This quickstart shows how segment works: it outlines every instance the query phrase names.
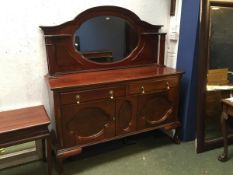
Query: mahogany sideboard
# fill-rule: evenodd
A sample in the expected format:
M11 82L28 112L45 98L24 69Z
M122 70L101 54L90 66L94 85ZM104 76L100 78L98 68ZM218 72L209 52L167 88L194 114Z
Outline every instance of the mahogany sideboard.
M73 20L57 26L45 27L41 27L44 33L47 55L49 74L46 78L50 91L50 98L54 114L52 117L52 130L57 159L61 164L61 169L60 173L62 174L62 162L65 158L80 154L84 147L152 130L161 128L167 130L177 129L180 125L178 117L179 94L180 88L180 80L183 72L170 68L164 66L165 37L166 33L159 32L162 26L153 25L141 20L136 14L124 8L113 6L101 6L86 10L80 14ZM103 44L101 42L107 42L111 38L111 42ZM107 29L112 29L108 36ZM120 45L120 51L115 49ZM103 24L103 28L99 29ZM116 33L112 34L116 29ZM122 36L118 35L122 32ZM91 54L91 58L87 57ZM113 48L108 47L113 45ZM94 57L98 59L93 60Z

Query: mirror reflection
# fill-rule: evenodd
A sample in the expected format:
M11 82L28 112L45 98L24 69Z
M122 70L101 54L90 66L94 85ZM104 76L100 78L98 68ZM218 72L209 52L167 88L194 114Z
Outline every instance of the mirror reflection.
M125 20L119 17L113 16L98 16L85 21L75 33L74 39L75 45L76 50L80 52L84 57L90 60L95 62L104 63L113 62L121 60L129 55L136 46L138 41L138 34L129 23Z
M206 139L211 139L223 136L222 135L221 132L220 122L220 118L222 110L221 105L221 99L228 98L232 96L233 84L233 34L233 8L229 7L224 7L212 6L210 13L210 28L209 63L207 79L207 89L206 108L205 129Z

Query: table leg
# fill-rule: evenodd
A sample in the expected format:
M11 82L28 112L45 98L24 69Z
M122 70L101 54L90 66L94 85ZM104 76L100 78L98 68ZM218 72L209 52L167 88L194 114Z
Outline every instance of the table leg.
M51 175L52 173L52 167L51 152L51 139L49 135L47 138L47 156L48 170L48 174Z
M218 158L218 160L223 162L227 161L228 157L228 140L227 136L228 136L227 119L227 115L224 111L221 116L220 123L221 121L221 128L223 136L224 142L224 151Z
M42 157L43 161L46 161L46 144L45 140L47 139L42 139L42 155L43 153Z
M60 175L64 175L63 162L63 158L59 158L57 159L58 163L58 167L59 165L58 170L58 174Z

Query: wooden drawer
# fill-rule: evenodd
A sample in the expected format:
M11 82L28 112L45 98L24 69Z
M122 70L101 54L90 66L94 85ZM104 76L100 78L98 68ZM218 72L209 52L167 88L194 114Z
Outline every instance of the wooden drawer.
M121 86L123 87L112 87L102 88L87 90L77 91L65 93L61 93L60 95L61 99L61 103L64 104L76 103L80 103L88 101L96 100L109 99L113 99L116 97L126 96L126 92L125 87Z
M140 94L151 93L160 91L164 91L168 90L173 87L177 86L178 82L178 79L176 78L169 78L171 79L156 80L152 79L152 80L143 81L134 83L131 83L129 86L129 94Z

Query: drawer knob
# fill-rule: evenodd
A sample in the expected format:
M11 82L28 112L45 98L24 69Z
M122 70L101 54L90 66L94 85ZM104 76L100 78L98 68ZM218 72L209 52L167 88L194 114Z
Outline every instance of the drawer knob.
M167 90L170 90L169 82L166 82L166 86Z
M77 101L75 102L78 104L80 104L80 95L76 95L75 97Z
M145 90L144 86L141 86L141 93L144 94L145 94Z
M112 90L109 91L110 97L110 99L114 99L114 91Z

